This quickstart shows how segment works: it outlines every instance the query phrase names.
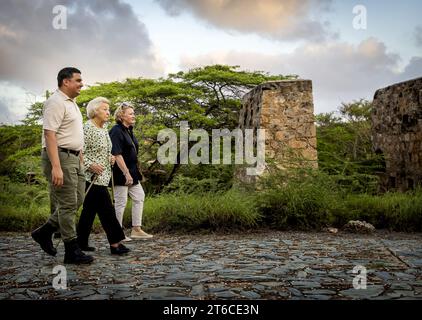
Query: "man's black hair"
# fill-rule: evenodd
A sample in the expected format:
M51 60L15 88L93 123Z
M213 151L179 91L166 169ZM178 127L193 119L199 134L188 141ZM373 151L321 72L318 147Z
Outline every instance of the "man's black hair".
M74 73L78 73L81 74L81 71L76 68L72 67L66 67L59 71L58 76L57 74L58 87L61 87L62 84L64 79L70 79L72 78Z

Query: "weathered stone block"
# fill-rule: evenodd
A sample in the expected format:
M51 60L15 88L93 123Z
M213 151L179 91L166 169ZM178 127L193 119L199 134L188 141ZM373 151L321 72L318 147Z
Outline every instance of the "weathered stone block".
M377 90L374 97L371 119L372 123L372 135L373 147L376 153L383 154L385 158L385 172L381 173L381 190L395 189L403 191L410 189L422 184L422 101L420 98L422 95L422 78L415 79L396 84Z
M262 84L256 87L244 96L242 102L243 107L240 114L239 122L239 126L242 130L247 129L266 129L266 159L271 159L278 164L282 164L284 168L290 166L294 167L303 166L317 167L316 132L314 121L312 87L312 82L309 80L287 80L283 81L275 81ZM244 181L254 181L253 177L245 177L245 170L238 170L237 177Z

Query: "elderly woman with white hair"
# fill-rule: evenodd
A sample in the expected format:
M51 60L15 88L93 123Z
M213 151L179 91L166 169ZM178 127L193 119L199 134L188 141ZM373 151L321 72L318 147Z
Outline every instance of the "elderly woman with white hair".
M111 155L112 145L107 129L105 125L110 116L109 105L109 101L105 98L99 97L90 101L87 106L87 115L89 120L84 124L84 159L86 187L88 191L83 204L83 208L77 228L78 242L81 249L85 251L95 251L95 248L88 246L88 240L96 214L98 214L101 224L107 236L110 246L111 253L120 255L129 252L129 249L121 243L125 236L116 217L115 211L107 188L111 178L111 165L114 164L115 158Z

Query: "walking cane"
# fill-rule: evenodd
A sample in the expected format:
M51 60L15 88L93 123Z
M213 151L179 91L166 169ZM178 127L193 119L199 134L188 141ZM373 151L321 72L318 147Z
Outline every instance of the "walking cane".
M97 180L98 176L96 173L94 176L94 179L92 179L91 183L85 193L85 197L86 197L89 191L96 180Z
M114 198L114 180L113 171L114 165L111 165L111 178L112 186L111 190L112 196L112 202L113 208L115 203Z
M86 197L92 186L96 180L97 180L98 176L97 174L94 174L94 177L91 182L87 190L86 191L84 196ZM55 248L56 248L56 251L61 241L61 238L60 238Z

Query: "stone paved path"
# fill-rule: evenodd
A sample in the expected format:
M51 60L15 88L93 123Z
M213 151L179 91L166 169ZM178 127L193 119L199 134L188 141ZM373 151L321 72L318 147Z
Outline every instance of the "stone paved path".
M57 290L52 287L53 279L56 275L52 273L54 266L63 265L63 242L59 246L58 257L51 257L43 253L36 243L32 241L29 234L0 234L0 299L242 299L422 299L422 234L409 234L380 232L371 236L346 234L279 232L270 231L251 234L179 236L160 234L152 240L131 242L126 245L133 250L124 257L110 256L105 234L92 235L91 244L97 247L94 264L87 266L66 265L67 275L67 290ZM358 275L352 272L356 264L367 268L367 289L353 289L353 279Z

